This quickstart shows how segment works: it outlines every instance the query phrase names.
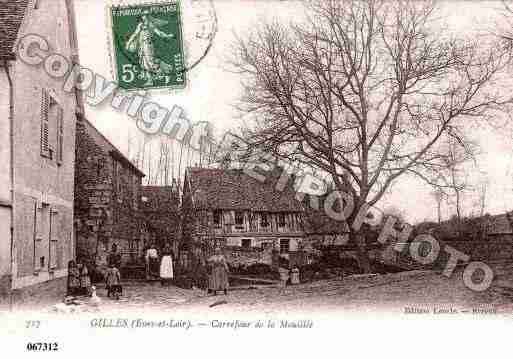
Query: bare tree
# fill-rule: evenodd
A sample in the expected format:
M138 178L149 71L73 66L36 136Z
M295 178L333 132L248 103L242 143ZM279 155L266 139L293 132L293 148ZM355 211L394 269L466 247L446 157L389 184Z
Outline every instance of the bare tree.
M500 17L499 22L496 24L494 32L502 41L502 42L508 49L513 50L513 1L509 0L501 0L502 6L498 10Z
M478 215L479 217L483 217L485 213L487 197L488 192L489 180L485 172L481 172L481 177L477 186L476 185L476 190L478 197Z
M459 39L442 30L435 2L326 0L308 2L305 21L297 20L286 26L275 21L264 22L254 27L254 32L235 38L231 65L242 77L243 94L238 105L240 111L253 114L256 119L250 141L253 147L273 154L280 159L291 160L329 174L337 189L349 192L354 197L355 209L349 219L350 223L364 204L375 205L395 181L403 175L414 174L433 186L439 170L446 167L441 143L448 138L461 135L463 127L473 120L489 119L495 110L501 110L508 99L503 97L497 81L509 60L505 52L480 39ZM371 269L362 233L352 229L351 237L358 246L360 265L366 273Z
M445 192L440 188L438 187L433 190L432 195L436 202L437 206L437 220L440 225L441 222L441 210L442 204L444 201L446 196Z
M466 192L472 189L468 179L468 171L464 166L469 160L475 160L476 150L477 146L472 141L464 139L460 137L450 137L446 144L447 149L443 159L445 166L441 171L439 177L442 181L437 184L440 188L448 188L451 193L446 195L446 200L454 205L456 212L457 219L461 222L462 218L462 206L463 198ZM444 171L448 174L443 176Z

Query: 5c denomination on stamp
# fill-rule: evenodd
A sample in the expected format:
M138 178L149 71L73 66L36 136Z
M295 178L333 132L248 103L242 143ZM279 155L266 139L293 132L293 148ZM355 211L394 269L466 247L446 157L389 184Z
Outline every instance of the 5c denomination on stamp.
M148 3L112 6L109 9L114 72L119 87L126 90L142 90L164 88L184 88L186 81L186 73L185 69L180 4L176 2L160 2L158 3Z

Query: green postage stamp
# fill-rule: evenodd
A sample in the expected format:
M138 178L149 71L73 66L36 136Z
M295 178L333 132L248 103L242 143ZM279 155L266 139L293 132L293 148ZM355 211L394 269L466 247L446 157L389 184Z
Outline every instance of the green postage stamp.
M114 71L119 87L126 90L140 90L168 88L184 88L186 83L186 74L184 60L183 42L180 6L178 2L163 2L146 4L113 6L110 9Z

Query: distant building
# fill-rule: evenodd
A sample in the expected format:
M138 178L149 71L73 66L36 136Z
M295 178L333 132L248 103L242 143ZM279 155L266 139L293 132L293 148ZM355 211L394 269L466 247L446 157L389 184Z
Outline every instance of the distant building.
M167 244L172 248L176 255L178 252L178 246L181 239L181 229L180 196L178 184L173 179L173 185L169 186L143 186L141 193L141 214L145 246L154 244L161 249Z
M104 136L88 121L80 116L76 126L77 141L76 146L75 201L75 216L77 251L77 259L84 261L90 265L103 267L107 265L107 257L114 242L122 256L122 265L129 263L136 262L142 255L144 245L141 230L141 185L144 174L136 167Z
M253 249L262 255L254 261L262 261L262 257L269 257L273 249L287 259L290 254L298 251L302 246L305 236L303 228L303 209L301 204L295 197L294 189L288 184L281 192L276 187L280 172L263 172L266 181L261 182L238 169L222 169L188 168L185 175L182 206L184 214L184 241L222 246L233 250L230 261L238 261L237 250L248 251Z
M346 221L340 221L329 217L324 210L324 205L323 198L317 198L319 205L318 209L313 209L309 198L307 195L304 202L305 206L305 231L310 243L311 244L317 247L332 246L343 246L349 244L349 227Z
M0 9L0 161L2 165L0 175L0 297L10 294L34 297L53 288L60 293L66 290L67 263L75 256L73 232L74 160L76 113L82 111L80 95L64 92L60 80L48 76L41 66L28 65L19 59L15 53L16 42L26 34L38 34L47 40L52 52L62 54L74 62L78 60L77 47L72 0L35 1L31 0L10 0L1 2Z

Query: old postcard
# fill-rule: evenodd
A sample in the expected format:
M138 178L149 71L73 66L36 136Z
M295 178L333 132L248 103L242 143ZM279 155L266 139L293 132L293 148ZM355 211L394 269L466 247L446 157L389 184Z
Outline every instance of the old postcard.
M127 356L325 357L346 355L362 357L504 356L513 320L513 60L513 1L311 0L0 0L0 342L5 353L32 357L44 351L58 357Z

